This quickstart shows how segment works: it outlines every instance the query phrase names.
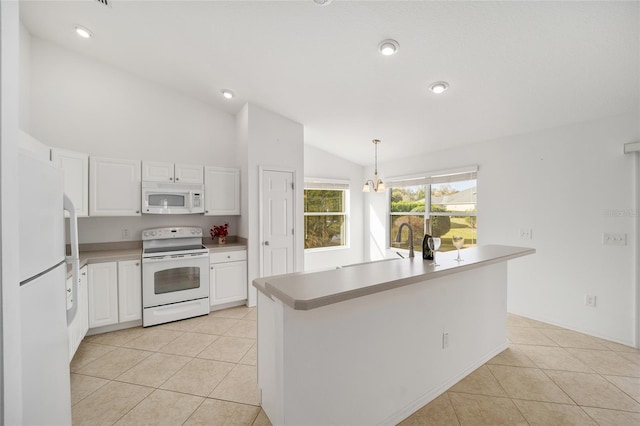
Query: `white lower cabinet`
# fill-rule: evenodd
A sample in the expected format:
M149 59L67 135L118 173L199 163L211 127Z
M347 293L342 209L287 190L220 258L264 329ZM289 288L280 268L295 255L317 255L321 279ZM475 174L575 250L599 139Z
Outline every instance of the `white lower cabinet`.
M140 260L131 260L115 262L98 263L88 265L89 289L89 328L95 328L135 320L140 320L142 316L141 285L141 271Z
M247 299L247 273L246 250L236 251L213 253L210 254L210 302L211 306L220 305Z
M132 260L128 261L118 261L118 300L119 322L138 320L142 320L142 291L141 260Z
M80 271L78 286L78 292L76 297L71 297L72 303L77 301L77 312L75 317L71 324L68 325L69 339L69 360L71 361L81 342L85 336L89 328L89 309L88 305L89 303L87 281L87 266L84 266ZM72 284L72 278L67 279L67 289L70 289Z
M92 328L110 325L118 323L118 311L117 262L88 264L89 300L89 327Z

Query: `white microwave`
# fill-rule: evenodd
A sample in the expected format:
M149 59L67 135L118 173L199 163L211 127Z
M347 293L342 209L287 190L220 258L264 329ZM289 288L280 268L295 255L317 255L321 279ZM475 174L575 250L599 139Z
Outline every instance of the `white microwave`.
M201 184L186 184L170 183L148 182L142 182L142 214L191 214L204 213L204 186Z

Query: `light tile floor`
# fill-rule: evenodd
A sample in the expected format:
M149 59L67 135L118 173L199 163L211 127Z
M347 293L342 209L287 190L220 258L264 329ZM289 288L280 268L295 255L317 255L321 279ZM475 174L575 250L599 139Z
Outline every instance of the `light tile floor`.
M260 408L260 396L257 385L256 308L238 307L220 311L204 316L147 328L140 327L85 337L71 363L72 411L74 425L139 425L143 424L188 425L270 425L268 418Z
M640 350L582 334L544 323L509 314L507 321L507 333L509 348L489 361L453 386L446 392L402 422L401 426L414 425L610 425L623 426L640 425Z
M96 425L106 424L227 425L270 425L269 419L259 406L259 393L256 383L256 312L254 308L237 307L205 316L143 329L139 327L85 338L71 364L73 423ZM401 423L409 425L640 425L640 350L510 314L507 329L509 348L489 361Z

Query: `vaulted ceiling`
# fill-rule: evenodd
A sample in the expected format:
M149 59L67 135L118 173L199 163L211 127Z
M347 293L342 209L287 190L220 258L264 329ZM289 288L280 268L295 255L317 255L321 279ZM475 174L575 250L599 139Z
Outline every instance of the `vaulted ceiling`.
M305 142L363 165L373 163L372 138L381 139L380 156L387 160L623 113L638 108L640 101L640 3L634 1L496 2L371 1L336 0L323 7L310 0L276 1L111 1L109 7L96 0L78 1L21 1L21 19L31 34L168 87L235 114L245 102L255 103L305 125ZM382 56L377 45L387 37L398 41L400 50L393 56ZM438 96L427 89L431 82L446 80L450 88ZM93 31L91 40L78 39L73 28L79 24ZM224 100L219 90L229 88L237 95L233 100Z

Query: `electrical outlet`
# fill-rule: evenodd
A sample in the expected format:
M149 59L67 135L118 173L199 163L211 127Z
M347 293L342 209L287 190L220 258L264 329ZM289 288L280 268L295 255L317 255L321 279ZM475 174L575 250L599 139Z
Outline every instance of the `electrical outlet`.
M532 229L530 228L521 228L519 231L520 239L531 240L532 240Z
M595 295L585 294L584 300L585 302L585 306L595 308L596 306L596 297Z
M449 344L449 337L447 332L443 332L442 335L442 348L444 349L448 348Z
M122 229L121 234L123 239L124 238L128 238L129 236L129 230L127 229Z
M606 245L616 245L623 246L627 245L627 234L622 234L604 233L603 236L603 244Z

